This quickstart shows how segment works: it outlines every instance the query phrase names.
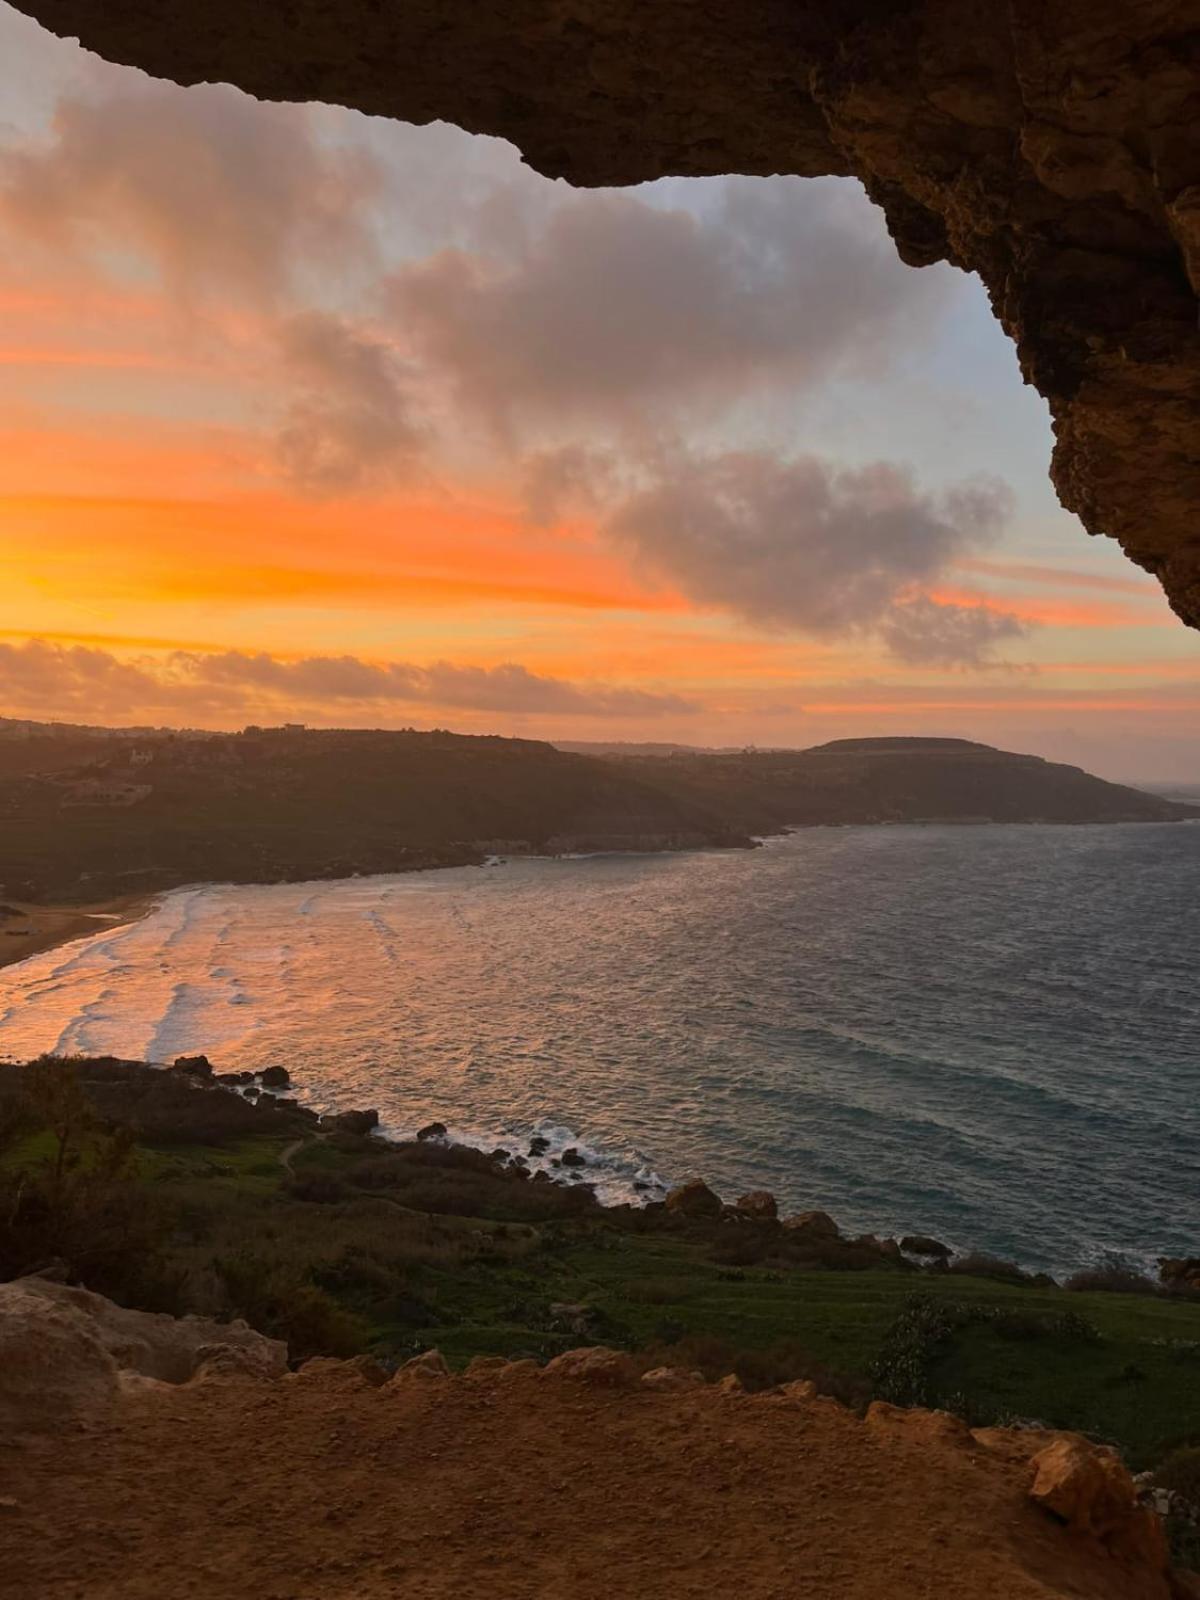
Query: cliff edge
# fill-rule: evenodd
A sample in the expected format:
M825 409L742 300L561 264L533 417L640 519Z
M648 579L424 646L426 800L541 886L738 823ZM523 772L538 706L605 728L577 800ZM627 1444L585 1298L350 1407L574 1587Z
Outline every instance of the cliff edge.
M5 1549L0 1595L155 1600L166 1594L270 1600L373 1600L485 1593L496 1600L556 1593L608 1600L717 1596L874 1600L960 1595L979 1600L1039 1600L1079 1594L1094 1600L1180 1600L1190 1580L1168 1572L1160 1527L1115 1456L1076 1437L1037 1430L971 1430L951 1416L873 1405L862 1418L800 1383L754 1397L681 1371L639 1373L627 1357L603 1348L569 1352L547 1365L489 1357L453 1377L433 1351L390 1375L369 1361L317 1360L281 1375L279 1346L247 1331L199 1326L119 1310L100 1297L34 1278L0 1286L0 1406L6 1406L0 1484ZM28 1387L32 1360L49 1382L40 1401Z

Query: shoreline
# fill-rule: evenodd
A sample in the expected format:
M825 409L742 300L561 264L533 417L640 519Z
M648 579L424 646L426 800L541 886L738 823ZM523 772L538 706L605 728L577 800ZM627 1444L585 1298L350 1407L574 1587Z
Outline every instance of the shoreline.
M162 892L115 897L104 901L72 905L46 905L5 899L0 905L0 968L16 964L46 951L136 922L156 908L162 897Z
M362 878L395 877L473 867L484 868L505 864L510 860L574 860L613 856L664 856L752 851L803 832L833 828L960 827L969 828L1047 826L1059 827L1154 826L1199 822L1200 818L1132 819L1115 822L998 822L993 819L927 818L902 821L785 823L736 843L702 843L673 846L638 846L572 850L512 849L505 852L485 852L475 849L458 860L440 860L396 865L382 870L325 876L305 874L266 879L216 878L161 885L157 890L68 905L36 903L0 896L0 969L99 932L131 924L152 912L166 896L183 890L222 887L271 887L284 885L346 883Z

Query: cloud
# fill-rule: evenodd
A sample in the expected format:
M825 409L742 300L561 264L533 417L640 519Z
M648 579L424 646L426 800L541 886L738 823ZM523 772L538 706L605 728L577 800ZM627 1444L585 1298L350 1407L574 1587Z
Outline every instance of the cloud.
M306 658L289 662L264 654L229 652L214 655L177 657L198 683L266 689L281 696L360 701L391 701L509 712L562 712L591 715L639 716L681 713L696 709L695 703L678 695L606 686L581 686L566 680L535 674L519 664L507 663L489 668L457 665L443 660L424 667L405 663L375 664L351 656Z
M411 375L396 349L335 317L315 311L290 317L280 326L280 342L287 368L300 390L290 402L276 438L277 456L284 475L304 491L321 493L349 490L411 470L427 438L410 390Z
M281 712L294 708L421 706L510 714L640 718L688 714L700 709L696 702L680 695L544 676L512 662L483 668L440 661L427 665L369 662L353 656L282 659L265 653L176 651L164 658L142 657L127 662L104 650L35 639L20 645L0 643L0 693L8 707L62 715L83 714L222 716L249 715L265 707Z
M969 606L938 602L924 595L892 605L880 624L880 635L895 658L909 665L978 668L989 665L991 652L997 644L1027 634L1027 626L1012 614L983 605Z
M755 383L778 381L811 385L835 372L880 371L898 346L922 338L947 301L947 275L902 272L881 224L837 186L780 180L768 185L729 180L711 191L707 210L673 209L629 193L578 194L556 205L521 249L449 249L399 269L391 280L389 302L417 353L454 384L461 403L510 428L517 420L643 416L666 400L688 407L731 399Z
M1004 485L990 480L964 484L938 495L921 491L906 468L884 462L847 470L810 455L785 460L762 452L679 457L663 466L656 479L612 509L604 524L608 537L651 577L671 583L695 601L727 610L757 624L830 636L892 624L887 643L913 660L923 628L937 624L937 649L944 660L958 641L972 660L1015 628L996 624L989 641L932 604L911 610L913 588L930 583L962 552L998 534L1010 510L1012 497Z
M122 257L144 253L154 261L168 289L189 298L207 290L234 291L268 301L299 283L314 266L333 274L348 254L360 258L371 249L361 210L378 183L374 164L360 149L318 143L306 108L261 104L225 86L201 86L182 93L177 87L123 74L113 84L105 74L102 92L61 99L48 141L17 144L0 154L0 215L11 225L58 249L73 249L118 269Z

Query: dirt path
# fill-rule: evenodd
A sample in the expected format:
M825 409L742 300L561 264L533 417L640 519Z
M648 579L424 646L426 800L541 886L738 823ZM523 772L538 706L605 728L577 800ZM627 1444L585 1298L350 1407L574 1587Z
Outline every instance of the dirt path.
M309 1142L306 1137L301 1137L288 1144L279 1154L278 1159L280 1164L291 1177L295 1175L292 1161L295 1154Z
M964 1438L943 1439L935 1427L872 1427L829 1402L724 1395L711 1388L675 1394L598 1387L506 1369L506 1377L413 1380L371 1389L347 1366L325 1363L296 1377L259 1384L210 1382L130 1397L114 1416L15 1448L0 1441L0 1595L6 1600L245 1600L460 1600L467 1594L498 1600L925 1600L1168 1600L1164 1578L1127 1568L1090 1540L1068 1533L1025 1497L1028 1469Z

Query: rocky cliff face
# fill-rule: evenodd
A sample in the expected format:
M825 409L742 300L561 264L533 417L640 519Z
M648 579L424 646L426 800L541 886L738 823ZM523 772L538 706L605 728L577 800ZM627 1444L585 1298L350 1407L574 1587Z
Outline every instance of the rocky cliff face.
M162 0L17 0L26 12L106 56L183 83L226 79L263 98L330 101L418 123L438 118L514 141L536 169L584 185L625 185L667 174L856 174L884 210L901 257L915 267L943 259L980 274L1029 380L1049 399L1057 435L1052 474L1062 500L1092 532L1115 535L1134 561L1158 576L1179 616L1200 626L1200 72L1200 0L805 0L559 0L497 0L485 7L464 1L220 0L199 8Z

